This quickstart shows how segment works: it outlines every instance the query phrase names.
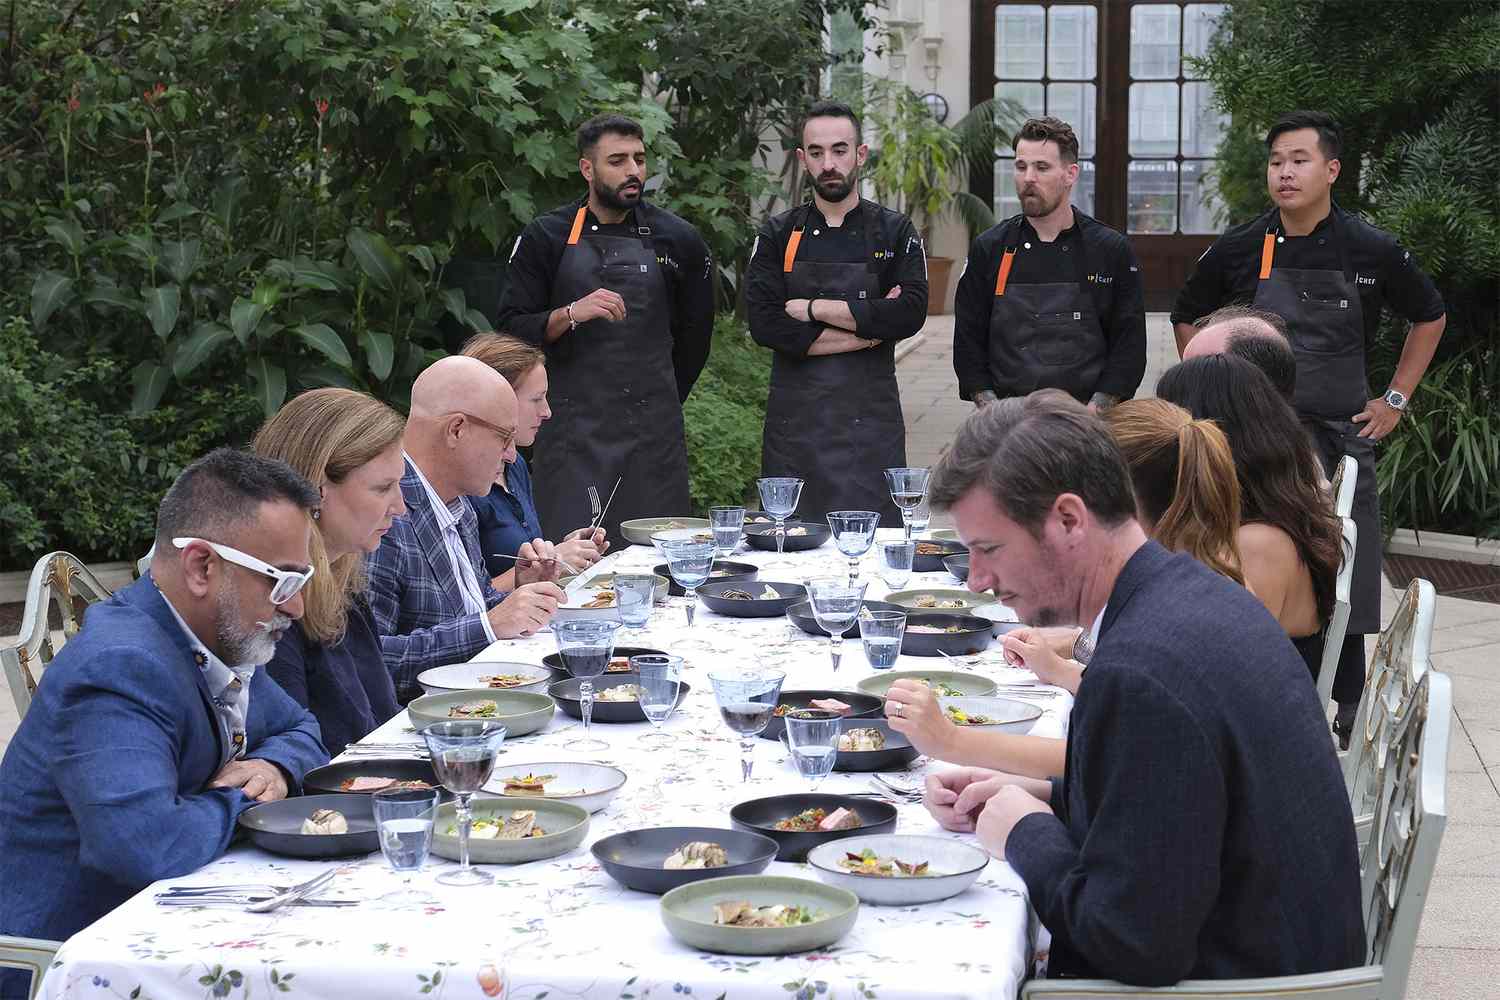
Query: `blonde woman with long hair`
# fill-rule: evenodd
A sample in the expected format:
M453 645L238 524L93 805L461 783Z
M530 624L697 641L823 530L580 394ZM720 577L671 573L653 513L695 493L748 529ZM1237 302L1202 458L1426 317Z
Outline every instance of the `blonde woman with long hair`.
M338 388L307 391L289 401L260 428L251 445L254 453L286 462L319 488L322 498L310 544L314 575L304 591L304 616L287 631L267 669L285 691L315 715L330 753L337 754L400 711L392 678L384 664L378 633L365 598L364 555L375 550L394 519L406 512L400 485L404 469L402 438L405 422L403 416L367 394Z

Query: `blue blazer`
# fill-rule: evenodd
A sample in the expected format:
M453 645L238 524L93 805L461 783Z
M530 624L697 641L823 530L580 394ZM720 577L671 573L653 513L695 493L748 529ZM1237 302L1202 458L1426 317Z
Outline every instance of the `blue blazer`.
M514 561L498 557L505 555L514 556L518 554L520 546L536 538L545 537L536 507L529 468L524 457L517 455L516 461L505 464L506 489L496 484L485 497L470 497L477 519L481 554L489 577L494 578L514 566Z
M223 740L207 687L187 639L152 580L144 577L88 610L80 633L66 644L44 674L36 696L0 764L0 933L63 940L100 917L155 880L187 874L226 853L240 813L254 803L238 789L206 789L223 758ZM286 775L291 794L298 794L305 772L328 761L316 721L260 669L250 683L246 756L276 763Z
M479 613L465 614L463 598L442 535L425 489L409 461L401 485L408 515L397 519L367 561L369 605L379 634L383 659L394 681L398 699L403 704L422 693L416 677L430 667L466 661L491 643ZM477 519L466 499L458 528L487 609L505 598L491 586L479 553Z

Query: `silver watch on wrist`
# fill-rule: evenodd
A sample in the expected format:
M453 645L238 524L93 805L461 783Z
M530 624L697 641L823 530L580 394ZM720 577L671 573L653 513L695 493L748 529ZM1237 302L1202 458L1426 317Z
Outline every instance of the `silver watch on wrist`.
M578 324L573 315L573 307L577 302L570 302L566 307L566 313L570 331L576 330Z
M1074 643L1072 654L1072 658L1079 663L1087 667L1095 651L1095 647L1089 636L1089 630L1081 629Z
M1385 403L1393 409L1397 411L1404 411L1407 406L1410 398L1405 394L1393 388L1388 388L1382 397Z

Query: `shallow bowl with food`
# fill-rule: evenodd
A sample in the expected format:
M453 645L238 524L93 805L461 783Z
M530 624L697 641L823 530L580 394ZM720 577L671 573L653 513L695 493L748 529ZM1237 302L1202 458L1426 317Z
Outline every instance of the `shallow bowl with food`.
M854 892L863 902L877 905L908 906L939 901L956 895L968 889L983 873L990 859L985 851L963 841L937 836L898 835L869 835L818 846L809 853L808 862L823 882ZM857 855L870 850L881 861L899 860L909 865L928 864L927 870L922 875L903 875L860 874L840 865L850 853Z
M604 675L593 678L594 698L591 719L593 723L627 723L648 721L640 707L638 698L619 701L601 700L600 694L626 685L639 686L639 674L626 674ZM582 713L580 689L583 680L579 678L567 678L549 686L549 694L566 715L581 719ZM684 680L679 686L677 703L679 707L692 687Z
M817 622L812 612L810 602L804 600L788 607L786 611L787 618L802 631L813 636L825 637L829 634ZM908 611L905 607L881 601L865 600L861 607L861 616L864 612L887 611ZM859 626L857 621L843 633L845 638L859 639Z
M948 572L961 582L966 582L969 574L969 552L964 552L946 557L941 561Z
M237 822L256 846L274 854L303 858L328 858L370 853L380 849L371 796L366 794L341 793L300 796L252 805L238 816ZM323 809L333 810L343 815L349 831L341 834L302 833L302 825L315 811Z
M507 740L531 734L544 728L551 719L556 707L552 699L545 694L484 688L478 688L423 696L412 701L406 708L413 727L419 730L428 725L457 718L480 718L498 722L505 727ZM494 714L453 714L454 710L466 705L493 701L495 707Z
M842 719L840 729L841 737L850 730L861 729L874 729L879 732L882 745L879 749L859 750L846 750L841 746L836 753L834 770L844 772L867 772L905 770L920 754L906 736L892 729L885 718Z
M1029 732L1042 713L1041 708L1023 701L991 696L955 697L938 697L939 704L952 721L965 727L983 728L992 731L1024 734Z
M513 864L551 858L568 852L581 844L589 831L590 811L578 805L545 798L505 798L475 798L470 802L473 819L497 824L518 811L535 812L535 825L545 830L545 835L509 840L502 840L484 836L485 828L470 829L469 848L471 862L482 864ZM460 859L455 804L439 805L433 828L431 850L434 855L451 860Z
M918 588L891 592L884 598L887 602L898 605L904 610L944 612L967 614L982 605L994 602L992 597L954 588Z
M883 699L868 694L830 689L781 690L778 701L778 714L772 716L760 737L778 742L785 731L784 716L787 712L801 709L822 708L839 711L847 718L865 718L877 716L882 712ZM841 703L848 706L848 711L829 705L829 701ZM820 706L812 703L816 702L825 703Z
M615 573L609 572L597 575L589 579L582 585L581 592L586 595L605 589L614 590ZM665 600L668 595L670 580L667 576L653 574L655 582L653 597L655 603L659 603ZM642 575L628 573L624 575ZM583 603L587 603L586 596ZM564 585L559 582L559 586Z
M554 761L511 765L496 765L490 781L482 789L486 795L514 798L520 797L539 798L578 805L592 813L602 810L627 783L626 772L616 767L598 763ZM506 792L506 788L519 789L524 783L525 789ZM534 789L538 780L542 785L540 792Z
M418 681L427 695L487 688L501 690L544 693L548 684L559 678L558 674L546 667L528 663L501 661L471 661L430 668L418 674Z
M821 547L831 536L831 530L827 524L798 521L788 521L785 526L787 531L783 551L790 552L802 551ZM746 543L752 548L774 552L777 548L777 532L774 522L763 524L747 525L745 529Z
M606 676L628 673L632 673L629 661L631 657L641 655L664 655L664 650L645 647L623 646L615 646L606 670ZM543 665L554 671L554 680L564 680L571 676L558 653L553 653L543 657Z
M903 670L878 673L857 682L856 686L859 691L880 697L883 701L891 684L898 679L921 681L934 688L939 697L948 696L989 696L995 694L996 688L994 681L980 675L967 672L939 670Z
M752 564L728 560L715 559L712 565L709 578L705 584L710 583L755 580L760 568ZM685 592L673 579L668 592L673 596L683 596ZM670 568L664 563L654 567L653 571L658 575L670 575Z
M693 528L711 531L711 525L707 519L689 516L659 516L627 520L620 524L620 533L630 543L640 545L652 545L651 535L662 531Z
M882 800L820 793L798 793L742 801L730 809L730 820L736 828L763 835L775 840L778 845L777 861L803 861L808 851L819 844L865 833L888 833L895 828L897 812L894 806ZM855 813L861 821L860 826L848 829L807 831L776 829L776 824L812 809L823 809L829 815L842 808Z
M649 538L659 557L666 558L666 553L663 547L665 542L688 541L713 543L714 539L711 527L700 527L682 528L653 532Z
M917 540L915 547L912 570L919 573L940 572L944 570L944 560L949 557L967 553L968 549L959 541Z
M981 652L989 645L993 637L991 621L974 615L951 612L927 612L909 611L901 646L901 654L920 656L960 656Z
M851 931L858 917L859 901L855 893L815 881L782 876L740 875L701 880L676 888L661 898L662 919L670 934L689 946L716 953L754 955L782 955L827 948ZM815 916L812 922L783 927L730 927L715 922L715 905L745 901L755 906L796 906L808 908Z
M768 837L740 830L700 827L663 827L622 832L596 841L590 851L610 876L626 887L648 893L661 894L694 881L733 875L755 874L764 870L775 856L778 845ZM664 869L666 859L684 845L693 842L713 843L724 849L728 865L709 868Z
M736 581L707 582L697 592L698 597L709 610L725 616L741 618L760 618L781 616L791 605L807 600L806 588L801 584L758 581L751 583ZM732 593L746 596L732 597Z
M370 758L332 762L307 772L303 779L304 794L331 794L352 793L369 795L396 782L421 781L433 787L440 786L429 760L406 758ZM381 779L391 779L387 784L381 784Z

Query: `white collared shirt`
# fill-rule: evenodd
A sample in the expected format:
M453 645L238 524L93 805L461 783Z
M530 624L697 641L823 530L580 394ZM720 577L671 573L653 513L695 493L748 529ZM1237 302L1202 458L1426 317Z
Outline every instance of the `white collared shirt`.
M227 665L208 649L188 625L163 592L162 597L192 648L195 663L203 674L208 687L223 740L225 754L221 755L220 766L245 755L247 747L246 725L251 681L256 671L256 665L240 666Z
M411 466L424 489L443 537L445 546L463 601L465 614L478 614L486 635L491 642L497 639L488 616L482 590L476 577L459 529L462 506L468 501L460 495L451 507L442 500L412 457L403 451L403 456Z

